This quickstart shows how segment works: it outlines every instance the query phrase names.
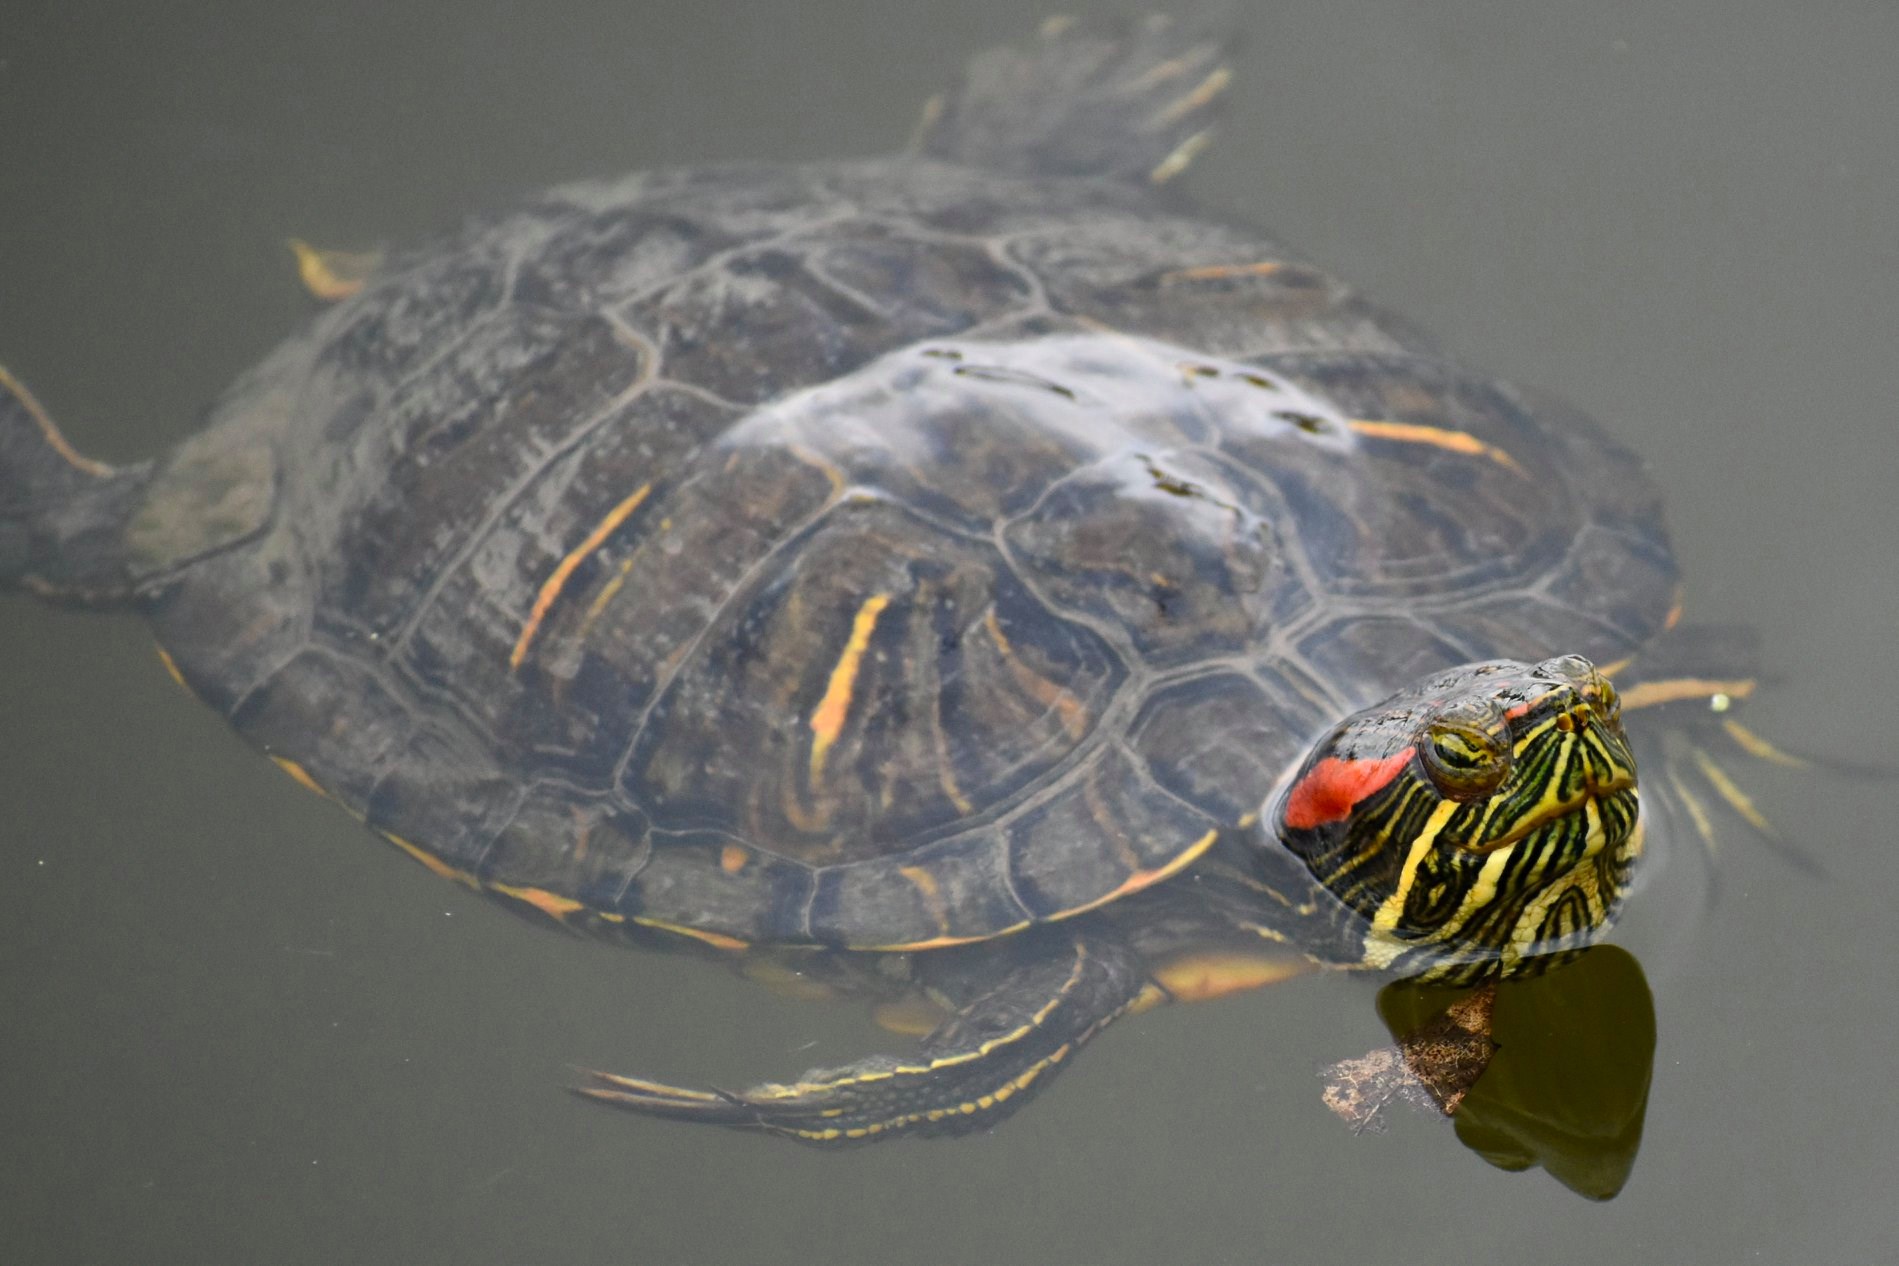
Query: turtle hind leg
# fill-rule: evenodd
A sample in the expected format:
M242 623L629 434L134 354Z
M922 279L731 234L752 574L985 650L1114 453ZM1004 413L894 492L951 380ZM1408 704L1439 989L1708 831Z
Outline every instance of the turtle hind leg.
M1217 17L1182 22L1158 15L1116 26L1057 18L1045 22L1038 37L1022 45L996 48L975 57L950 91L928 103L912 147L929 156L967 165L1007 171L1098 177L1161 184L1183 170L1209 139L1232 75L1225 60L1234 38Z
M965 996L951 1016L923 1041L919 1057L907 1060L878 1055L840 1068L812 1071L793 1084L764 1084L739 1092L681 1088L651 1081L596 1072L576 1092L592 1100L650 1114L772 1132L813 1144L838 1145L872 1141L901 1133L952 1134L980 1130L1007 1116L1047 1083L1086 1042L1139 999L1150 984L1133 951L1104 937L1062 933L1049 936L1026 957L1027 944L1008 945L1007 964L993 973L959 973L949 989Z
M49 599L100 606L129 601L135 594L135 575L124 533L152 476L150 462L119 469L84 457L75 450L24 385L0 367L0 589L25 588Z

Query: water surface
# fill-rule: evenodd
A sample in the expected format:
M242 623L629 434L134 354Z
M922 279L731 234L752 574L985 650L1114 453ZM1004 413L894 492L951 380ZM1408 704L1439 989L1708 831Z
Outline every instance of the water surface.
M1120 1023L1046 1097L992 1135L833 1154L594 1110L557 1092L572 1063L738 1083L853 1058L881 1039L852 1008L793 1004L704 965L572 941L518 923L412 865L270 768L165 679L136 620L55 612L0 601L0 1066L0 1258L24 1262L865 1262L1872 1261L1899 1257L1891 908L1899 885L1890 785L1750 771L1749 790L1821 866L1809 875L1731 831L1713 892L1682 867L1644 892L1625 932L1654 986L1659 1040L1642 1155L1618 1198L1590 1204L1539 1173L1498 1173L1422 1116L1355 1138L1319 1108L1314 1066L1384 1040L1367 983L1331 977ZM1186 179L1204 204L1265 226L1432 330L1478 365L1567 394L1650 458L1665 489L1695 616L1760 627L1777 680L1751 718L1784 745L1896 762L1890 637L1899 619L1899 451L1892 380L1899 297L1899 9L1876 0L1803 8L1707 0L1559 6L1354 0L1280 5L1252 19L1227 131ZM545 182L658 163L873 152L901 141L920 101L967 53L1023 31L1018 4L708 6L702 1L253 5L16 4L0 37L0 359L30 381L80 445L110 460L150 455L190 432L201 404L307 314L281 242L293 234L344 247L407 239Z

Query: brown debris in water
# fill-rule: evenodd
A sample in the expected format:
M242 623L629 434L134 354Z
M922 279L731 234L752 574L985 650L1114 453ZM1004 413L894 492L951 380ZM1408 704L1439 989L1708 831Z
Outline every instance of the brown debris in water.
M1475 991L1392 1046L1378 1048L1358 1057L1340 1061L1319 1070L1326 1083L1321 1100L1357 1133L1387 1129L1386 1108L1396 1101L1451 1117L1499 1048L1491 1036L1496 990L1493 983Z

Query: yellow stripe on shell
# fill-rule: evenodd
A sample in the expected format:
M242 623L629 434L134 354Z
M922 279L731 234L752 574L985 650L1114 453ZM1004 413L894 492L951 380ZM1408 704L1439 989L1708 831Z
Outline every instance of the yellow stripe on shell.
M168 674L179 686L195 697L195 693L187 681L173 656L162 646L155 647L157 655Z
M1218 839L1218 829L1208 832L1162 866L1146 871L1136 871L1113 890L1085 904L1050 916L1045 922L1057 922L1095 909L1170 878L1199 858ZM864 945L851 945L851 949L867 952L913 952L940 949L995 939L1022 931L1034 924L1034 919L990 932L964 936L946 935L920 942Z
M1070 691L1038 673L1017 655L1011 643L1002 630L996 611L992 605L985 616L984 625L993 643L1002 655L1018 685L1039 703L1058 714L1066 731L1075 739L1083 737L1087 731L1088 719L1085 709Z
M1349 429L1359 435L1396 442L1424 444L1465 455L1485 457L1518 474L1527 472L1505 451L1464 432L1418 424L1352 418L1347 423Z
M649 482L629 495L604 516L584 541L560 561L540 590L509 658L510 671L518 669L539 630L543 620L574 571L583 561L600 547L606 540L650 494L652 486Z
M939 666L929 664L934 686L929 690L928 722L938 784L944 795L962 817L973 813L973 803L964 793L956 777L949 739L942 721L942 685ZM934 638L925 622L918 621L916 635L925 638ZM927 665L934 659L927 646L921 654Z
M573 915L586 909L584 903L541 888L492 883L487 886L492 891L527 904L563 923Z
M947 936L950 932L949 918L936 879L927 868L920 866L902 866L899 871L918 891L927 906L940 934Z
M1095 909L1164 881L1176 874L1201 856L1218 839L1219 831L1215 829L1209 831L1174 857L1159 867L1144 871L1136 871L1113 890L1085 904L1052 916L1050 921L1057 921Z
M1033 926L1033 920L1026 920L994 931L963 936L945 935L923 941L872 945L850 945L849 949L866 952L923 952L983 942L1015 934Z
M330 793L311 776L304 767L297 762L285 757L273 755L268 758L307 790L325 798L331 798Z
M809 726L814 736L810 761L810 782L814 788L821 782L830 749L840 735L846 720L862 658L867 649L880 615L890 602L890 595L878 593L865 600L856 615L846 644L831 672L824 695L810 717Z
M1160 276L1159 282L1162 286L1217 280L1225 280L1241 276L1264 277L1275 273L1284 267L1284 262L1275 260L1264 260L1244 264L1196 266L1168 271Z
M401 837L389 832L383 832L384 837L436 875L465 885L478 891L481 885L473 875L450 865L426 850Z
M647 916L634 915L630 920L639 926L687 937L724 951L737 952L751 948L750 943L730 935L671 922Z
M295 257L300 282L313 297L326 302L337 302L351 297L361 291L381 260L381 252L355 252L317 248L300 239L290 238L286 242Z
M618 570L589 605L574 635L574 641L584 643L589 632L624 585L635 562L634 557L630 556L622 562Z

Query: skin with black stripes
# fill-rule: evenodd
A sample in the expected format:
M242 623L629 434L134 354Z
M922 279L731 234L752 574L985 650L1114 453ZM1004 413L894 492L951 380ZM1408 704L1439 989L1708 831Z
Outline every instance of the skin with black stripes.
M832 1140L977 1126L1010 1109L1113 1015L1156 996L1151 966L1180 948L1275 941L1322 961L1474 975L1590 933L1604 921L1636 846L1627 756L1593 670L1556 656L1622 662L1663 631L1677 582L1654 491L1637 461L1576 411L1471 371L1276 241L1185 212L1146 180L1038 159L986 164L951 107L946 141L894 160L668 171L559 188L384 261L361 292L329 309L230 389L202 432L156 466L71 473L61 506L26 510L17 582L57 596L142 605L179 677L257 746L435 869L574 928L832 964L872 950L898 966L859 974L926 990L953 1015L917 1059L884 1061L740 1097L603 1077L594 1091L627 1106ZM1441 930L1483 924L1443 884L1478 885L1482 840L1465 841L1470 874L1411 855L1412 839L1341 836L1355 817L1281 830L1286 790L1368 715L1392 777L1364 807L1374 835L1439 795L1422 753L1442 710L1514 716L1499 742L1563 744L1511 759L1592 782L1560 807L1613 800L1624 833L1576 863L1601 880L1539 943L1506 950L1508 919L1464 945ZM1438 912L1417 925L1388 904L1435 884ZM16 422L31 401L8 379ZM1581 859L1587 828L1557 850ZM1564 875L1522 862L1543 887Z

